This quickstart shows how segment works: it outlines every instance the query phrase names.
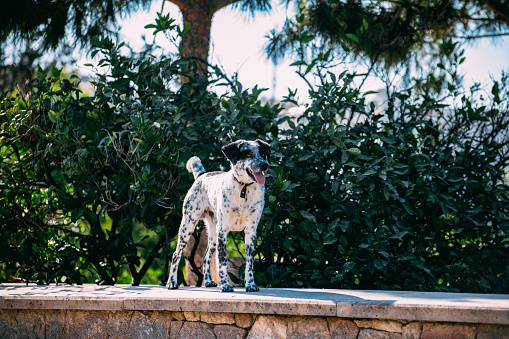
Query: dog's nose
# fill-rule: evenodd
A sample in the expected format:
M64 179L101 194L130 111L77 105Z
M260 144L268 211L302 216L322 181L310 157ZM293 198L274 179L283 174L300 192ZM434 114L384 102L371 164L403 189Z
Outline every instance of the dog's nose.
M266 171L267 170L269 166L268 167L268 163L264 163L266 162L262 163L260 167L262 171Z

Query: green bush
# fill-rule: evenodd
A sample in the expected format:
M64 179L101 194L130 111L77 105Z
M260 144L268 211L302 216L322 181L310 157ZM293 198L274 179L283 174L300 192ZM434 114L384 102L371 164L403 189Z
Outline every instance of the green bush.
M471 141L446 143L446 136L441 136L440 126L431 118L416 118L423 112L435 112L443 107L432 100L410 101L408 95L398 94L398 106L388 103L396 118L387 118L387 114L375 114L373 108L365 114L364 99L333 76L313 95L313 102L304 113L299 124L286 133L286 137L276 142L278 164L275 184L268 192L268 204L262 223L259 250L262 258L271 258L260 263L258 281L275 286L409 290L507 293L509 289L509 219L508 188L503 182L503 169L500 165L497 143L472 146ZM364 114L364 121L350 128L335 122L355 112ZM465 119L463 124L475 124L472 120Z
M201 156L209 169L226 168L227 164L219 149L227 140L264 137L257 130L271 131L270 126L279 109L261 105L258 96L262 90L244 90L213 69L209 77L190 73L196 66L189 60L162 58L155 62L152 55L125 57L120 52L121 46L104 39L93 41L97 55L104 55L98 66L93 97L83 97L78 87L80 80L75 76L67 77L57 68L48 76L40 72L28 94L19 93L14 99L4 94L0 118L2 162L0 184L1 244L0 259L4 266L2 280L20 279L48 283L53 281L69 283L95 282L103 284L126 282L136 284L164 281L167 274L167 258L171 254L180 221L181 202L192 181L185 168L186 161L193 155ZM221 86L231 88L222 96L210 91L209 86ZM175 82L183 75L191 78L176 90ZM147 277L148 270L157 276Z
M193 155L199 156L208 170L229 168L219 148L232 140L260 138L271 142L273 153L267 181L266 206L258 234L256 281L263 286L315 287L507 293L509 289L509 196L502 172L507 163L507 99L507 78L493 87L490 107L473 96L463 96L458 104L447 107L427 96L411 97L408 93L392 92L384 112L379 114L356 87L353 75L324 72L318 75L321 85L309 91L310 101L301 118L278 117L281 108L260 104L261 89L245 89L211 66L206 76L192 72L197 67L192 60L149 55L123 56L119 46L106 39L93 41L102 58L96 71L94 96L84 97L78 87L80 79L53 68L52 75L38 74L28 92L2 96L0 119L0 216L2 280L77 283L164 283L181 217L181 202L193 179L185 169L185 162ZM175 85L183 76L189 78L180 86ZM320 64L315 60L306 72ZM291 128L280 128L285 121Z

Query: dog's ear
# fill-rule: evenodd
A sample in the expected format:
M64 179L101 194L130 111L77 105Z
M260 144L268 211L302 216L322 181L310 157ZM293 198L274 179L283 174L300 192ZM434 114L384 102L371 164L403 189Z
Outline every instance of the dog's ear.
M270 144L266 142L259 139L258 139L255 141L259 144L261 152L260 152L261 154L270 165L270 155L271 153Z
M240 153L240 146L242 145L243 141L239 140L222 147L222 151L223 153L230 162L231 162L234 166L239 159Z

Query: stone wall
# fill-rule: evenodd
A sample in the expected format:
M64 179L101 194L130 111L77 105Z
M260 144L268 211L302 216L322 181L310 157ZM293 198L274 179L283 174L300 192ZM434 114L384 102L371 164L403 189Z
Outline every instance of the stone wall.
M247 293L238 288L232 293L220 293L218 289L187 288L170 291L158 286L53 286L0 285L0 338L218 338L363 338L470 338L474 339L493 338L509 338L509 295L486 295L412 292L324 290L264 289L257 293Z
M470 339L509 338L509 326L501 325L400 321L384 319L357 319L330 317L290 316L211 312L139 311L69 310L0 310L0 338L131 338L170 338L174 339L201 338L233 339L256 338L337 338L352 339L385 338L390 339L409 338L461 338Z

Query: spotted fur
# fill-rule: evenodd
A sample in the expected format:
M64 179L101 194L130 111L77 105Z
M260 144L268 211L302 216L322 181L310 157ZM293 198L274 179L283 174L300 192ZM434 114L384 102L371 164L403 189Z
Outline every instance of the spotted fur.
M254 292L260 290L254 281L253 265L257 226L260 220L264 205L265 180L264 173L268 168L270 157L270 145L262 140L251 141L239 140L223 147L222 151L231 163L231 169L227 172L206 172L199 158L193 156L187 163L187 169L191 172L196 180L186 195L183 206L183 216L179 232L177 246L172 258L167 288L172 289L178 289L177 276L178 265L184 248L188 242L199 220L203 220L207 230L208 238L208 246L203 258L203 268L205 287L214 287L218 285L211 279L210 270L210 263L217 247L217 258L220 288L222 292L234 291L227 276L227 257L226 248L227 236L230 231L245 231L245 255L246 259L245 280L245 287L247 292Z

